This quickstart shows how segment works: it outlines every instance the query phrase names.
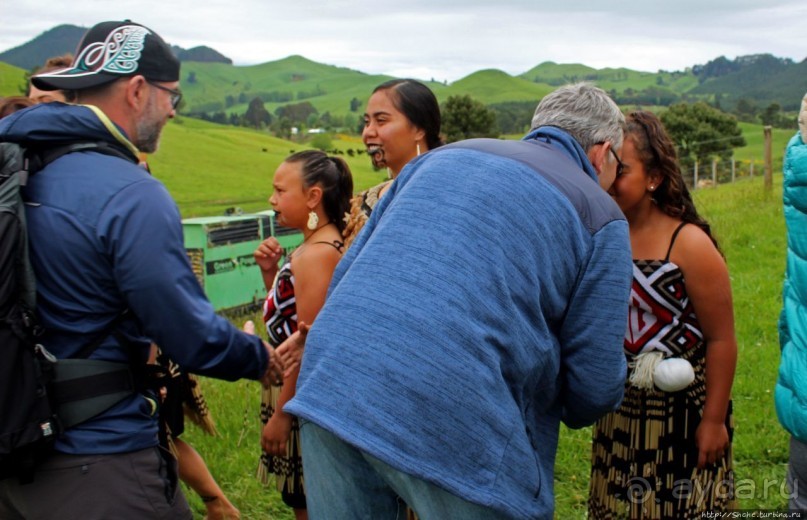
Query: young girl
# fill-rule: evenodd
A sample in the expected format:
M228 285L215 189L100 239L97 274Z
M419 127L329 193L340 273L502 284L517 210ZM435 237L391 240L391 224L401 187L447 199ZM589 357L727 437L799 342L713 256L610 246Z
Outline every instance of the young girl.
M595 427L588 518L697 518L702 511L724 510L732 506L734 490L731 451L732 426L730 396L737 356L731 290L727 267L707 224L698 214L681 175L672 142L655 115L640 110L629 115L626 137L621 153L623 168L609 191L629 221L634 270L629 319L624 345L630 369L624 399L619 409L599 421Z
M278 269L278 264L283 252L275 238L269 238L262 242L254 254L269 293L264 306L264 319L270 343L276 347L297 330L298 320L311 325L325 300L326 293L333 271L343 252L342 231L353 188L351 173L345 161L317 151L304 151L289 156L276 170L273 182L274 193L269 200L279 224L302 230L304 242L288 256L286 262ZM284 502L294 509L296 518L307 518L298 425L296 419L282 411L283 405L293 397L300 367L285 375L281 386L272 386L263 391L261 415L265 424L261 438L262 454L258 474L264 483L273 472Z

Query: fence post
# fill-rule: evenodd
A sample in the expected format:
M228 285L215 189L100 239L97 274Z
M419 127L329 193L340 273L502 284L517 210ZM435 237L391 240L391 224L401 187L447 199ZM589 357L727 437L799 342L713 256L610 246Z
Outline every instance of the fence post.
M694 163L693 178L693 190L697 189L698 187L698 162L697 159Z
M713 158L712 163L712 187L717 187L717 160Z
M764 127L765 165L764 176L764 189L768 191L772 190L772 132L770 124Z
M735 182L736 168L735 158L733 157L732 156L731 163L731 182L733 183Z
M750 165L749 172L750 177L753 178L754 174L754 159L751 159Z

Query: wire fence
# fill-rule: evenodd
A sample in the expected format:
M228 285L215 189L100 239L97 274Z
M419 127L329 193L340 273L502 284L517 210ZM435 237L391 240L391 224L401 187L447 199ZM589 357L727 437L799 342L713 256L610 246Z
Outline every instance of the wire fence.
M739 160L733 157L726 159L714 158L708 161L696 161L691 165L681 164L682 175L689 188L694 190L706 187L716 187L721 184L731 183L741 180L756 177L764 177L764 190L771 190L773 171L781 170L783 157L774 158L772 152L772 130L771 126L764 126L763 131L763 154L759 159ZM709 142L723 141L730 138L720 138ZM720 152L731 152L733 148L727 148Z
M714 160L710 162L696 162L688 167L682 165L682 175L689 188L694 190L706 187L715 187L721 184L732 183L740 180L763 176L765 168L764 161L760 160L737 160L732 158L727 160Z

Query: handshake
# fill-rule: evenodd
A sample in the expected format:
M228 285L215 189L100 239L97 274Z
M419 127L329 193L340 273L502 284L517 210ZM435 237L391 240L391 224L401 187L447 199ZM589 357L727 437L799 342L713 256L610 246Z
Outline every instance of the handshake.
M266 387L273 385L278 385L282 383L284 377L288 377L293 371L299 368L305 344L305 340L310 327L307 323L300 322L296 331L280 345L275 349L264 340L263 343L269 356L269 364L266 372L261 379L261 383ZM255 324L250 320L245 323L243 327L244 332L255 335Z

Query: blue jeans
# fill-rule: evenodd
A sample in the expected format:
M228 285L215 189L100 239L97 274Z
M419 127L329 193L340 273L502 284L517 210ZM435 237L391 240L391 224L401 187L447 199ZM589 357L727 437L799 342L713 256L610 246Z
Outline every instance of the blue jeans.
M300 420L303 463L306 477L306 489L308 513L311 520L327 519L332 520L348 519L393 520L405 518L405 508L398 498L402 498L417 514L420 520L456 519L469 520L492 520L506 517L501 513L467 501L435 485L397 470L375 458L351 446L329 432L308 421Z
M787 476L787 480L789 495L788 507L792 510L807 510L807 445L791 436L789 462Z

